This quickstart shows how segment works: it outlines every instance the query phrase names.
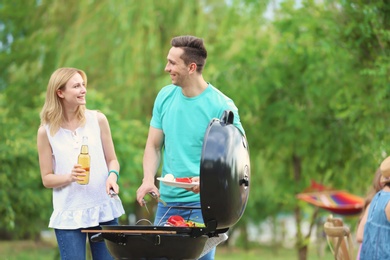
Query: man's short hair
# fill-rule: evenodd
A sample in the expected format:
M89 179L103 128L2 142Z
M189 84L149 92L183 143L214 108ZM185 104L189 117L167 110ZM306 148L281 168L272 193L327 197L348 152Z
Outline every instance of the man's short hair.
M182 48L184 51L181 57L180 57L184 62L187 65L194 62L197 66L197 72L201 73L206 63L207 55L207 51L203 43L203 39L192 36L186 35L188 36L179 36L175 37L171 40L171 44L173 47Z

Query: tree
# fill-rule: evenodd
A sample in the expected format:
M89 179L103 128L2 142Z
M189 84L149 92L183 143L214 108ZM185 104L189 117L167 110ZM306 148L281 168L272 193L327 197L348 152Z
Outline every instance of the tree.
M263 215L276 214L281 211L294 211L297 225L297 246L299 259L306 259L311 229L304 235L301 228L303 205L296 200L295 195L309 185L311 178L334 187L347 187L352 192L360 193L368 185L365 176L375 173L376 165L381 161L383 149L383 140L387 140L384 118L388 115L386 83L388 79L388 56L382 47L370 49L371 56L361 55L367 51L367 46L379 46L388 44L388 25L385 18L387 7L382 3L372 3L356 5L349 1L344 1L340 8L336 1L320 4L311 1L302 1L302 8L296 8L294 1L284 1L275 18L267 27L249 27L252 33L245 33L245 26L241 23L238 30L227 36L235 39L234 44L224 46L228 51L221 54L230 61L219 68L221 72L216 80L221 85L230 86L226 92L237 99L243 115L243 121L249 123L247 134L254 160L252 186L262 187L251 193L252 203L263 209ZM373 24L375 30L367 29L364 36L360 30L362 22L366 20L364 28L371 28ZM314 224L317 211L312 211L311 223ZM380 33L380 38L370 33L374 31ZM352 39L344 35L348 33L356 36ZM340 26L341 16L345 23ZM379 88L373 88L374 83Z
M301 1L302 6L296 7L294 1L283 1L271 21L262 17L268 1L178 1L130 1L118 3L106 0L92 1L56 1L31 2L19 1L0 1L0 8L0 86L0 139L2 143L0 157L3 173L0 183L2 193L0 208L2 231L20 230L19 236L35 236L40 228L45 227L50 211L50 191L42 188L36 153L35 137L39 122L39 114L49 76L57 67L74 66L85 70L88 75L88 108L102 110L108 117L121 166L121 197L127 213L140 211L135 202L135 192L142 179L142 155L154 98L160 88L170 82L164 71L170 37L181 34L194 34L204 38L210 55L204 74L206 79L233 99L238 107L250 146L252 171L250 196L245 214L235 228L245 230L248 223L259 223L268 217L275 219L280 212L295 213L298 230L297 247L300 259L305 259L310 232L304 235L300 227L306 211L315 219L315 210L297 201L295 195L308 186L311 178L337 188L346 188L355 194L363 194L368 186L366 174L374 174L376 166L387 153L388 127L385 118L389 117L389 5L384 1ZM27 211L34 219L35 226L25 216ZM14 171L18 167L24 171Z
M34 196L29 197L37 213L35 228L44 227L51 210L47 205L51 194L41 186L35 143L36 130L39 125L39 112L41 108L48 79L50 75L56 68L66 66L77 67L86 71L88 75L88 108L103 110L109 117L119 159L121 163L123 200L127 211L135 211L135 191L142 179L142 169L141 160L154 98L160 87L170 83L163 71L171 37L180 34L212 35L218 28L209 29L207 25L214 20L214 15L208 15L208 8L223 10L227 6L218 1L202 2L194 1L190 3L179 1L172 1L168 6L165 2L151 1L131 1L120 3L105 0L95 1L63 1L59 0L31 2L17 1L0 3L1 23L4 28L0 35L3 47L0 51L1 78L2 122L5 127L1 129L2 140L7 140L7 145L18 147L22 144L28 148L24 154L16 149L4 149L1 158L6 177L2 184L6 187L16 187L13 169L17 163L22 163L24 169L31 173L31 182L26 182L22 173L17 173L22 185L33 190ZM24 211L25 203L14 204L8 189L4 189L4 208L0 206L0 210L5 213L3 229L14 230L17 225L22 232L14 237L28 235L24 232L32 227L28 221L16 221L15 216ZM5 129L13 129L12 135ZM98 89L100 96L93 91ZM188 20L189 15L194 18Z

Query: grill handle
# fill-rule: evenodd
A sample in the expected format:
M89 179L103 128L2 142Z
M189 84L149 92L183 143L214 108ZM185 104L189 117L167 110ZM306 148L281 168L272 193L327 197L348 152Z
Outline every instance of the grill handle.
M104 240L103 235L102 237L102 233L98 233L92 236L91 237L91 241L94 242L103 242Z

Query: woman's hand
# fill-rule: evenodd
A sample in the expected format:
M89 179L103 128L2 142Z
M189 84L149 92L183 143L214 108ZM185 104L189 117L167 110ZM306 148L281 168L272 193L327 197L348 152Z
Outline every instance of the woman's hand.
M112 173L108 176L108 177L106 181L106 192L109 196L110 194L110 190L112 190L117 194L119 194L119 185L117 183L117 178L116 174Z
M69 180L72 182L79 181L83 181L85 176L86 176L85 171L80 164L75 164L72 169L70 176L71 179Z

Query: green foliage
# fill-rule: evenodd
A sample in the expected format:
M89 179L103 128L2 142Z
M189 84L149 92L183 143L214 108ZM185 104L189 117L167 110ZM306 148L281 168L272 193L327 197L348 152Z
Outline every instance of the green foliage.
M117 153L121 166L121 197L127 213L137 212L135 193L142 179L142 159L154 98L160 88L170 82L164 71L170 38L180 34L194 34L204 38L210 55L204 73L205 79L234 99L238 107L250 146L252 171L249 201L244 215L237 225L237 230L281 213L291 213L294 209L302 217L313 214L311 206L297 201L295 195L307 187L312 179L363 196L379 162L388 154L389 132L386 119L389 115L390 58L389 51L390 34L389 5L386 1L321 1L303 0L298 9L294 0L283 1L270 21L262 17L269 1L221 1L217 0L193 1L85 1L0 1L1 40L0 55L0 152L2 174L0 180L2 227L7 232L18 230L18 236L32 236L47 223L51 211L50 192L41 185L35 142L36 131L39 125L39 114L49 76L57 67L68 66L77 67L86 71L88 76L88 108L101 110L108 117ZM306 241L302 235L300 243L305 247ZM13 38L12 43L7 41L10 34ZM34 219L34 226L29 219Z
M383 62L389 57L373 34L373 27L380 28L382 44L388 44L388 25L385 18L385 4L361 4L355 8L349 1L345 1L345 9L341 9L333 1L323 5L308 1L302 1L303 8L294 8L294 1L285 1L268 28L252 26L248 32L244 22L240 22L238 31L233 27L230 34L221 36L224 40L223 52L218 58L233 61L222 63L218 68L220 72L215 79L221 89L228 86L224 91L234 98L239 107L252 151L252 181L251 198L256 197L255 201L249 201L248 208L252 218L256 215L262 219L267 215L300 208L294 195L300 192L309 185L312 179L340 189L344 189L363 195L362 187L368 187L367 176L371 178L386 149L384 145L388 137L384 119L389 115L388 102L389 63ZM346 32L343 27L352 27L355 36L353 39L345 37ZM340 17L348 16L348 21L340 26ZM307 246L303 235L298 242L301 246ZM368 49L364 46L370 46L370 56L365 55ZM375 19L371 12L364 13L368 10L375 10ZM259 213L255 208L266 209ZM357 37L360 41L358 47L356 41ZM361 21L365 21L363 30ZM255 191L252 187L261 187ZM235 41L225 40L229 37Z
M42 210L51 204L49 195L43 191L37 164L37 158L35 137L38 115L37 111L31 110L25 108L21 109L21 114L17 117L7 108L5 97L2 93L0 96L1 112L0 120L2 127L0 133L0 139L5 141L1 146L0 161L2 172L0 179L1 192L1 205L0 210L2 217L0 221L2 228L2 232L17 237L28 237L35 236L43 227L42 223L38 222L31 226L31 219L41 219L46 211Z
M196 1L185 2L181 1L172 1L172 5L166 2L150 1L123 1L119 3L111 1L100 1L94 3L85 1L83 5L78 5L77 16L77 22L68 24L68 28L64 32L64 39L59 45L58 66L74 66L74 64L88 72L92 83L96 89L103 91L110 97L115 97L114 109L127 119L142 119L151 114L152 104L158 90L164 85L169 84L169 79L164 74L164 69L166 62L166 56L170 46L170 39L179 34L197 34L202 35L206 33L207 16L202 12L202 6L200 2ZM61 12L63 16L68 12L66 7L62 6ZM194 15L195 19L185 19ZM104 16L104 23L99 22Z

